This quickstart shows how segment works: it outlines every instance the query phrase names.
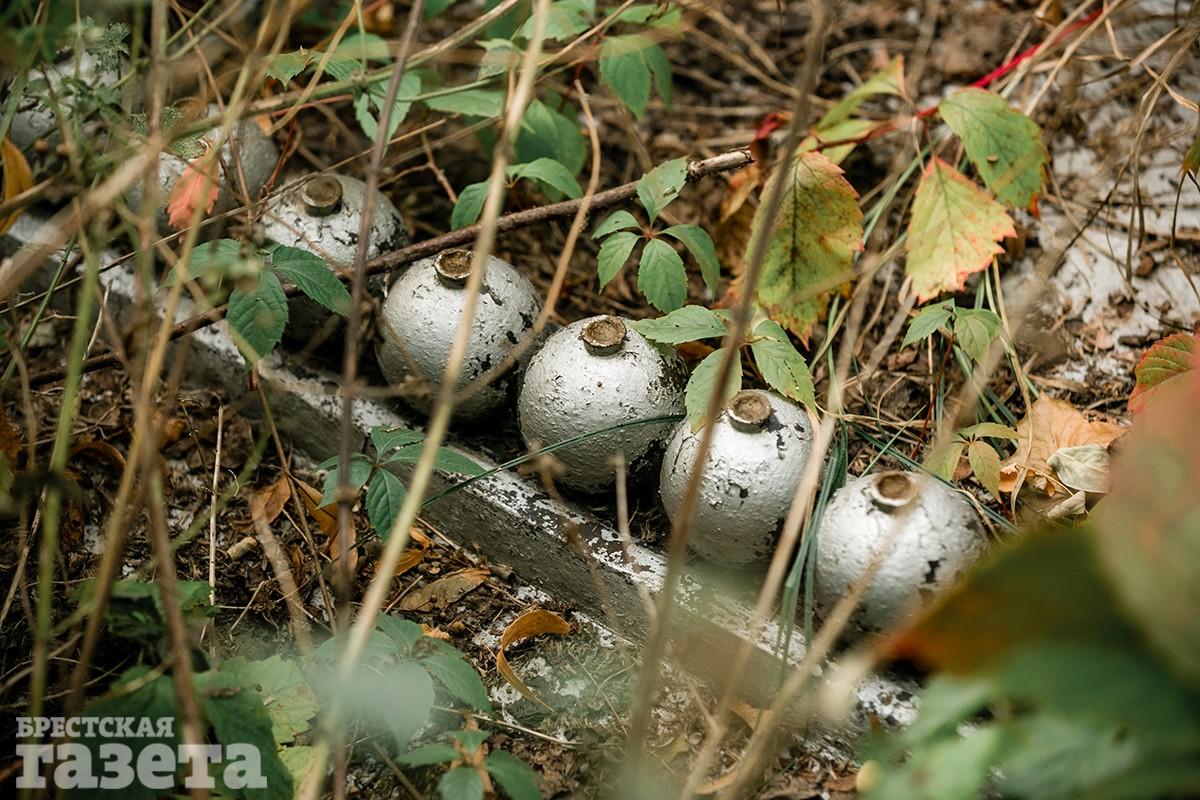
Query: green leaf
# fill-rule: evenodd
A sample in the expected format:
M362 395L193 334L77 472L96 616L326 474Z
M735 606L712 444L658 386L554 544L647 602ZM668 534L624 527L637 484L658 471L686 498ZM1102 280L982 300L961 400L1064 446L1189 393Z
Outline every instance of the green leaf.
M258 699L271 721L273 739L279 744L292 742L296 736L309 730L311 720L320 712L320 705L296 663L277 654L263 660L251 661L241 656L226 660L221 664L220 671L233 677L242 689Z
M986 354L991 343L999 331L1002 323L998 315L988 309L972 309L960 308L955 311L954 333L960 347L975 361L981 361Z
M700 266L703 278L707 288L715 294L719 280L720 268L714 244L708 233L701 227L691 224L680 224L668 228L662 231L663 235L674 237L684 244Z
M614 212L597 225L592 235L592 239L599 239L616 231L640 227L640 222L629 212L622 209Z
M217 741L227 748L234 747L249 748L253 751L262 775L266 780L262 788L246 788L229 792L251 800L290 800L292 796L292 776L279 757L272 731L272 722L256 693L240 689L236 677L214 670L195 675L194 680L205 717L214 730ZM225 772L229 765L225 763L225 769L215 771L219 785L223 788Z
M627 261L634 247L641 237L636 234L626 231L619 231L608 236L601 245L598 255L598 274L600 285L602 289L618 274Z
M400 427L377 426L371 429L370 438L376 450L377 458L384 460L396 449L421 443L424 439L424 434L418 431Z
M1029 118L1013 108L999 95L979 88L969 87L955 92L941 101L938 108L942 118L963 143L968 157L989 189L1002 201L1020 209L1032 208L1046 178L1047 150L1042 140L1040 128Z
M489 755L485 761L485 766L489 773L512 800L541 800L542 794L537 785L537 774L520 759L503 750L497 750Z
M767 384L785 397L801 402L815 410L815 392L812 376L805 360L792 344L785 331L777 323L766 319L756 329L755 336L762 337L751 343L751 351L757 366Z
M318 256L306 250L281 245L274 249L271 259L271 266L274 271L293 283L306 295L329 310L346 317L349 312L351 297L344 285L337 278L326 261Z
M968 460L975 476L994 498L999 499L1000 458L996 451L988 444L976 438L967 445Z
M687 296L687 278L682 260L673 247L661 239L651 239L646 244L643 250L638 269L638 288L655 308L665 312L670 312L682 306Z
M392 526L404 502L407 492L406 488L399 478L386 469L378 469L371 478L368 485L365 504L372 527L381 538L385 540L389 537Z
M977 438L981 437L992 438L1001 438L1016 441L1019 437L1016 431L1007 426L991 422L983 422L961 429L958 434L965 438Z
M637 320L629 323L635 330L648 339L665 344L678 344L708 338L719 338L725 335L726 327L721 318L711 310L699 305L687 305L659 318Z
M820 152L806 152L798 155L788 169L779 169L770 181L785 181L779 215L773 220L764 219L766 205L760 205L754 216L750 241L767 236L762 276L757 289L756 300L770 315L806 343L814 325L825 316L831 297L853 278L854 254L862 249L862 214L857 202L857 193L844 177L841 169ZM763 194L773 190L768 185Z
M473 753L478 751L487 740L490 734L486 731L474 730L460 730L451 732L451 736L467 751Z
M386 707L386 721L400 750L405 750L412 738L426 723L430 716L435 698L433 684L428 672L415 661L401 661L391 667L384 676L386 691L391 693L390 707Z
M408 766L426 766L453 761L459 758L457 750L449 745L433 743L421 746L397 756L395 761Z
M441 471L471 476L481 475L485 470L467 457L448 447L443 447L438 450L436 462L436 468ZM400 449L386 459L387 463L415 463L419 460L423 446L411 446Z
M693 431L697 431L703 426L711 397L717 389L717 371L725 349L721 348L711 353L698 364L690 377L685 390L685 404L689 421ZM727 403L741 389L742 375L740 352L734 358L725 387L721 394L723 403Z
M337 502L336 494L341 471L336 457L323 463L317 468L329 470L324 479L321 507L329 506ZM373 463L364 455L360 453L352 453L349 472L349 484L357 493L368 480L374 467Z
M473 709L490 713L491 706L487 691L478 673L473 666L460 656L447 655L434 655L421 659L420 663L456 698Z
M954 300L946 300L923 308L912 318L901 346L903 348L927 338L947 324L954 315Z
M215 287L227 278L251 276L257 272L256 261L243 252L243 244L232 239L220 239L196 245L190 254L186 267L187 280L203 279L206 285ZM169 286L174 280L176 274L173 269L167 276L166 282Z
M231 293L228 306L227 321L230 329L235 335L235 341L249 365L253 365L271 352L281 339L288 317L287 298L278 278L270 271L260 273L256 287L250 291L236 289Z
M569 39L588 29L589 25L577 3L569 2L557 2L550 4L544 24L544 38L549 41L553 41ZM516 33L515 38L528 40L532 36L535 20L532 15Z
M410 655L417 644L425 638L424 630L420 624L407 619L396 617L386 614L380 614L376 622L376 631L389 639L392 645L390 652L404 656Z
M644 113L650 98L652 80L666 104L670 103L671 75L669 62L664 52L651 38L641 34L607 36L601 48L600 61L601 82L616 94L619 100L639 119Z
M482 79L506 73L517 67L521 59L522 52L514 43L507 39L490 39L477 42L478 46L484 48L485 52L480 60L478 77Z
M957 291L962 289L968 276L989 266L993 256L1004 251L998 241L1016 234L1013 222L1003 207L947 163L935 157L924 174L917 188L908 232L906 273L912 278L912 287L919 301L924 301L944 291Z
M504 105L504 94L499 90L479 88L468 88L427 98L422 101L428 108L445 113L453 113L471 117L490 118L497 117L502 113Z
M525 111L515 145L515 151L520 162L531 162L542 157L551 157L563 164L573 176L578 173L588 158L588 147L577 118L575 108L558 98L548 96L546 101L534 100Z
M271 59L266 69L267 76L276 79L285 84L304 71L314 59L314 52L301 48L297 51L277 54Z
M467 185L460 193L457 201L452 211L450 223L453 229L460 229L475 223L480 216L488 191L488 181Z
M564 165L551 158L540 158L530 163L515 165L509 168L509 176L533 180L548 186L566 196L572 198L578 198L582 195L582 191L576 179Z
M370 84L356 96L354 103L356 118L366 136L374 141L379 134L377 114L381 112L387 100L387 80ZM409 70L402 76L390 117L386 136L389 141L407 116L412 105L421 90L421 79L419 74Z
M484 796L484 787L480 775L474 768L466 767L457 767L446 772L440 780L437 787L441 800L482 800Z
M442 13L454 4L455 0L427 0L423 7L423 15L425 19L430 19Z
M687 174L687 159L682 157L659 164L640 179L637 188L637 195L648 215L650 222L654 222L663 209L675 199L686 182Z
M950 441L944 442L931 449L923 465L930 473L948 481L952 481L967 443L956 437Z
M1198 125L1196 134L1193 141L1185 155L1182 165L1183 170L1194 175L1200 170L1200 125Z
M373 33L360 34L355 32L344 37L333 50L334 55L370 61L392 61L392 54L387 41L382 37Z
M903 57L897 56L890 61L888 65L850 92L821 118L816 127L818 131L824 132L845 121L869 97L877 95L885 95L900 96L904 78Z

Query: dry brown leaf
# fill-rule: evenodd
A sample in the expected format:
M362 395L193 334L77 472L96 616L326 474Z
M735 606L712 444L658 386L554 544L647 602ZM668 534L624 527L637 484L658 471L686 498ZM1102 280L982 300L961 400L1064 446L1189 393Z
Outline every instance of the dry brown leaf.
M0 453L7 457L10 464L15 465L21 447L21 436L17 427L10 422L2 406L0 406Z
M407 548L399 558L393 576L398 577L404 574L424 561L426 555L433 541L415 526L410 529L410 539L416 546ZM376 561L375 570L377 574L380 570L381 561Z
M1012 493L1018 486L1023 469L1027 467L1026 482L1050 496L1065 490L1049 463L1050 459L1060 448L1091 444L1097 444L1106 447L1124 431L1117 424L1101 421L1090 421L1070 403L1042 394L1016 428L1018 436L1016 451L1001 467L999 488L1004 492Z
M451 641L452 638L450 634L436 627L432 627L424 623L422 623L423 634L428 637L444 641Z
M337 537L337 519L332 507L322 507L320 504L323 497L322 493L310 485L295 478L296 485L300 490L303 502L309 514L317 523L322 532L329 538Z
M486 568L466 568L451 573L406 595L400 602L400 609L408 611L420 611L424 612L443 609L477 587L487 579L490 574Z
M570 630L570 625L558 615L546 610L536 609L524 613L507 626L502 635L496 658L498 672L526 699L548 708L550 707L538 698L513 671L506 658L505 651L509 645L542 634L566 635Z
M758 724L765 720L769 720L773 718L773 713L768 709L757 708L741 700L734 700L731 705L731 709L751 730L755 730Z
M217 201L219 190L215 160L206 155L190 161L172 190L167 205L168 223L174 230L182 230L197 220L211 213ZM203 205L203 214L197 216L197 210Z
M261 521L268 526L278 517L291 495L290 483L286 475L281 475L276 481L264 489L255 493L250 503L251 517Z
M7 137L0 141L0 166L2 166L3 178L2 201L8 201L28 190L33 186L32 170L20 150ZM0 220L0 234L5 233L12 225L22 211L18 209Z
M105 440L95 439L89 439L73 446L69 454L72 459L79 455L86 455L119 470L123 470L126 465L125 456L111 444Z

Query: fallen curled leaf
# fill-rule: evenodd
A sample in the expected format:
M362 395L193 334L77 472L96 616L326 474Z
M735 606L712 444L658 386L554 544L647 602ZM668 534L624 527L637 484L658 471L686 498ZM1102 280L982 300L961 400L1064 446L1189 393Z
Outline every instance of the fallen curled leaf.
M401 601L399 607L406 611L423 611L440 610L455 602L484 582L490 574L488 570L483 568L466 568L451 573L406 595Z
M182 230L200 218L211 213L216 204L220 189L217 174L217 163L210 156L204 155L189 162L172 190L167 205L168 223L174 230ZM197 210L203 208L203 213L198 215Z
M1060 449L1095 444L1105 448L1124 431L1119 425L1103 421L1090 421L1068 402L1042 394L1017 426L1016 452L1001 465L999 489L1010 494L1024 481L1051 497L1066 487L1049 461Z
M760 722L772 720L774 715L769 709L758 708L740 700L734 700L730 707L731 709L751 730L755 730L757 726Z
M410 539L415 545L408 548L401 554L394 571L394 577L400 576L422 563L432 542L419 528L413 527L410 531ZM376 573L379 573L380 562L376 561Z
M295 483L301 494L305 507L309 514L317 523L322 532L328 537L335 537L337 533L337 521L333 506L325 507L321 505L323 494L311 485L297 479Z
M521 695L530 701L549 708L547 704L538 698L514 672L508 662L505 653L507 647L511 644L544 634L566 635L570 630L570 624L553 612L541 609L534 609L521 615L506 627L502 635L496 658L497 670Z
M1070 489L1087 492L1102 493L1107 491L1109 464L1109 455L1106 448L1098 443L1061 448L1050 457L1049 464L1054 469L1059 480Z
M85 455L119 470L124 470L126 463L125 456L110 443L104 440L96 439L89 439L73 446L69 454L71 458L81 455Z
M251 515L253 519L260 520L269 526L280 514L291 495L290 483L286 475L281 475L276 481L264 489L255 493L250 504Z
M28 163L21 151L6 137L0 143L0 164L3 176L1 200L8 201L28 190L33 186L32 172ZM5 233L13 224L22 211L18 209L0 219L0 234Z

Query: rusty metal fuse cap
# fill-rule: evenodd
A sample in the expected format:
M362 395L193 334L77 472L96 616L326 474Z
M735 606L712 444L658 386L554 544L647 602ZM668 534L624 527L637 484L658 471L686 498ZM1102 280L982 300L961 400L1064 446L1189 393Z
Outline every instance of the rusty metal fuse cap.
M472 266L472 252L453 249L412 264L391 287L381 309L376 354L384 376L393 387L416 381L415 391L404 396L407 403L428 414L441 381L466 300L465 284ZM477 301L470 343L456 386L465 387L502 362L532 327L543 302L533 285L511 265L491 255L486 262L483 289ZM517 365L455 405L455 419L470 420L481 418L505 403L515 391L527 354Z
M687 539L691 550L708 561L724 565L740 565L769 559L812 450L812 432L806 411L774 393L751 389L736 394L717 421ZM690 476L696 468L701 435L685 420L677 426L668 442L661 470L660 492L667 514L674 521L679 513Z
M531 361L521 389L518 407L521 432L529 447L540 447L624 423L684 412L683 393L688 373L675 351L658 347L627 326L626 321L610 316L599 316L575 322L551 336ZM584 492L601 492L614 484L613 456L622 452L632 474L652 466L671 427L670 422L633 426L597 435L553 452L566 468L561 480L565 486Z
M822 518L816 542L815 593L818 613L827 614L841 597L849 591L898 524L902 527L852 618L851 627L861 632L878 632L900 621L923 601L951 586L986 550L987 537L977 513L966 499L934 478L913 473L890 471L850 479L832 498Z

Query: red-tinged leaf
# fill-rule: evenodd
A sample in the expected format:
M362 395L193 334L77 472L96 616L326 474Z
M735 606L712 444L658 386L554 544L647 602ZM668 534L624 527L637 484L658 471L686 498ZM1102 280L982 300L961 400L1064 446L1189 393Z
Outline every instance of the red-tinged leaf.
M922 302L943 292L962 290L968 275L986 269L994 255L1004 252L1000 240L1017 234L1013 222L1002 206L948 163L935 157L925 172L917 189L909 230L906 271L913 281L913 290Z
M176 230L182 230L203 216L210 214L215 206L219 192L216 163L205 155L189 162L172 190L167 207L169 225ZM202 209L202 213L197 217L197 209Z
M767 236L763 272L757 288L756 299L772 318L806 342L814 325L824 317L833 293L846 290L853 275L854 253L862 249L862 213L857 204L858 195L836 164L820 152L803 152L796 157L789 168L777 172L768 182L764 195L770 194L773 181L785 181L779 213L774 220L765 220L765 206L760 206L754 218L751 242L761 235ZM730 289L735 295L740 289L740 277Z
M1135 369L1136 383L1127 403L1130 413L1140 413L1145 410L1149 402L1158 395L1182 383L1179 378L1196 369L1200 362L1196 335L1179 333L1167 337L1152 345L1143 355Z

